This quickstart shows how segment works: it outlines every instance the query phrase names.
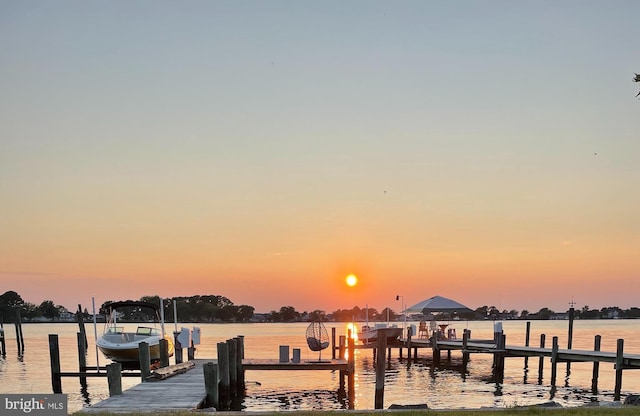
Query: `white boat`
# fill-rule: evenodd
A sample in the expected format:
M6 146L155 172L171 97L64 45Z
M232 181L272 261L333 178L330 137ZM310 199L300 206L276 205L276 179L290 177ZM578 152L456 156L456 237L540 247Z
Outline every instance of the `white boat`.
M152 364L160 362L160 340L164 338L168 341L168 348L169 356L173 356L173 340L168 336L164 335L162 328L157 328L155 323L139 325L135 324L128 330L121 322L117 322L118 316L118 309L127 308L134 308L133 311L141 314L143 309L156 315L156 321L160 320L159 315L159 307L149 303L137 301L125 301L123 302L113 302L106 305L109 310L109 314L103 334L95 341L99 350L110 360L121 363L124 369L139 369L139 343L144 342L149 345L150 359Z
M386 336L387 338L386 343L389 345L395 343L402 336L403 332L403 328L394 325L388 326L390 325L382 323L378 323L373 326L368 325L363 325L360 332L358 334L358 341L362 342L365 346L372 343L377 343L378 337L378 331L381 329L386 329Z

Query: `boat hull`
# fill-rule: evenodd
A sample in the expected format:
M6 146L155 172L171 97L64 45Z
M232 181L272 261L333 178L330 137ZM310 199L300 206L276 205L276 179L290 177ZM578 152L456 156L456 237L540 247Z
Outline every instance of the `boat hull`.
M386 334L386 338L387 344L391 344L396 343L403 333L403 328L393 327L387 327L371 328L363 327L363 331L358 334L358 339L362 344L367 345L374 343L377 343L378 337L378 330L385 329Z
M154 339L147 339L134 342L118 343L110 342L102 338L98 340L97 346L104 356L112 361L117 362L122 364L123 368L128 369L139 369L139 342L146 342L149 346L149 357L152 364L159 361L161 357L160 352L159 337L154 337ZM165 337L168 343L168 355L173 356L173 342L167 337Z

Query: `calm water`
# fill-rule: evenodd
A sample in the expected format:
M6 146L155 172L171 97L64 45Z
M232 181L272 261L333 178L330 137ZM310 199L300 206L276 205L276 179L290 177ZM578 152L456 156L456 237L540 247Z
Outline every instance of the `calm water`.
M408 365L406 358L400 360L395 348L387 367L385 391L385 407L394 404L425 404L434 409L494 407L498 408L547 402L552 400L564 406L578 406L592 401L612 402L615 379L613 364L601 363L598 395L591 392L592 363L572 363L569 375L564 364L558 364L557 390L553 392L550 386L551 362L546 358L542 383L538 384L538 358L529 358L529 368L525 371L523 358L506 359L505 378L502 384L490 380L492 356L483 354L473 354L465 375L461 373L461 353L454 350L450 364L443 358L439 367L433 367L430 350L420 350L418 360ZM76 324L24 324L25 353L21 360L17 358L14 325L5 325L8 355L0 360L0 393L52 393L47 334L58 333L60 341L62 371L77 371ZM337 395L339 374L326 371L251 371L246 373L247 389L243 406L247 411L280 410L341 409L346 405ZM246 358L279 358L279 344L301 349L303 360L317 359L318 355L307 348L305 338L306 324L201 324L202 344L198 346L196 358L216 358L216 343L244 334ZM615 351L617 338L625 338L625 352L640 353L640 320L591 320L574 322L573 349L593 350L594 335L602 335L602 351ZM375 396L375 364L371 350L356 350L356 409L373 409ZM69 394L69 411L73 412L108 397L107 378L88 378L88 388L84 391L76 378L63 378L63 393ZM560 348L566 348L568 321L531 321L531 345L539 345L540 334L546 334L548 348L553 336L559 336ZM460 337L464 328L472 329L473 338L493 338L493 322L452 322ZM508 345L524 345L526 324L523 320L502 322ZM640 371L625 371L623 377L623 395L640 392ZM87 328L89 339L88 365L96 365L96 357L93 328L90 324ZM336 327L338 335L346 332L346 324L328 323L327 328ZM123 389L138 383L138 378L123 378ZM99 365L109 363L99 354ZM324 358L330 357L330 352L325 350ZM173 331L173 326L168 324L167 331Z

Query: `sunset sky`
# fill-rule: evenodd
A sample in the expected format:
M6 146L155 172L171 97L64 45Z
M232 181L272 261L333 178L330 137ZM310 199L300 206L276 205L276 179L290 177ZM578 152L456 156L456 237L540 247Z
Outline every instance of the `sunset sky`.
M474 309L484 305L535 312L544 307L564 312L573 298L577 307L640 306L640 102L633 73L640 73L640 3L636 1L125 1L40 1L0 0L0 294L13 289L31 304L49 300L72 309L110 300L213 294L267 312L291 305L299 311L346 309L355 306L398 309L436 295L452 298ZM360 277L354 288L344 283L350 272Z

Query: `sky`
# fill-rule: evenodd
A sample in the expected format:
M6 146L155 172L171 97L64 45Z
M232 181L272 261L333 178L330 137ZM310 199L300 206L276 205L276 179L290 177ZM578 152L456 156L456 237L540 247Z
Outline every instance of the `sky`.
M34 305L49 299L70 309L115 300L214 294L265 313L289 305L300 311L349 309L355 306L397 310L436 295L452 298L474 309L485 305L505 309L566 311L573 299L577 308L640 307L640 141L640 85L631 81L640 70L640 2L636 1L203 1L40 1L0 0L0 294L12 289ZM345 277L356 273L359 284L348 288Z

